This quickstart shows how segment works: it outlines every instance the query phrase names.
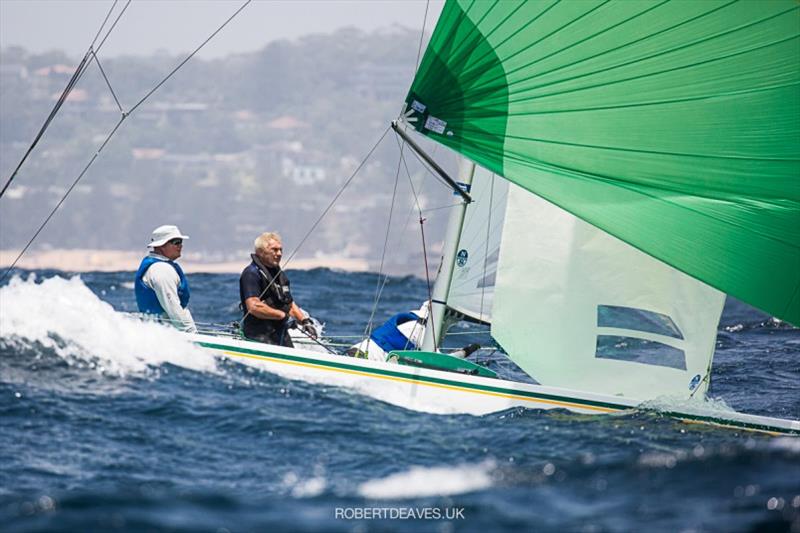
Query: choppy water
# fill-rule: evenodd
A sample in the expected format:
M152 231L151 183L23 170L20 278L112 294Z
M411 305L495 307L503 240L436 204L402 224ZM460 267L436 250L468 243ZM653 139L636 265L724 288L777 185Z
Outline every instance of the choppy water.
M164 327L131 321L116 311L134 311L131 273L87 274L75 278L37 271L37 279L15 280L0 291L0 531L575 531L800 531L800 438L776 438L674 422L651 413L593 416L513 409L481 417L432 415L410 411L339 389L291 381L233 362L215 360ZM721 325L711 396L740 411L800 419L800 332L730 300ZM370 315L376 276L317 270L292 274L296 297L337 336L363 330ZM192 309L199 322L228 322L237 318L237 277L229 275L192 275ZM396 311L416 308L425 295L424 283L414 278L391 279L375 318L378 323ZM484 354L492 367L509 377L520 375L500 354ZM457 343L487 339L474 329Z

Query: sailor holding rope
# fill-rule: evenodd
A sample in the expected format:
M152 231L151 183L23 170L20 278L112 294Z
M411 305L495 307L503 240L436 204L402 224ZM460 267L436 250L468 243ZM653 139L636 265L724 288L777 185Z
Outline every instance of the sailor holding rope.
M299 324L303 333L313 339L317 338L317 332L309 315L296 304L290 291L289 279L280 267L283 250L281 238L277 233L267 232L259 236L254 242L255 250L251 256L252 262L245 268L240 277L240 296L242 310L244 314L242 325L244 335L249 339L271 344L294 347L288 331L294 324Z

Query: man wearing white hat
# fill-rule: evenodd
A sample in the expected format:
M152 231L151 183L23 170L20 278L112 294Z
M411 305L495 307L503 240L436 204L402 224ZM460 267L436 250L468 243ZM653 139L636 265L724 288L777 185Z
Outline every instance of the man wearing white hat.
M187 307L190 295L188 280L180 266L175 262L181 255L183 241L190 237L181 233L176 225L163 225L153 230L148 247L151 251L142 261L136 274L134 286L137 303L140 313L157 315L168 319L176 328L189 332L197 332L193 318Z

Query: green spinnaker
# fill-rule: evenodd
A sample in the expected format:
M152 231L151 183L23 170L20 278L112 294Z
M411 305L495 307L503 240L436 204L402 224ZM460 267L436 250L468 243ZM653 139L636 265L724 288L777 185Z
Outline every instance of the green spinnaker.
M759 1L521 1L448 0L406 99L416 130L660 260L712 286L794 324L800 325L800 3L795 0Z

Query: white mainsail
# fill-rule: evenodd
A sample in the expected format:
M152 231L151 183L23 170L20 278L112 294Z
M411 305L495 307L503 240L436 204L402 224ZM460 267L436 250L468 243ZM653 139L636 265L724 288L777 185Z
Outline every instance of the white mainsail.
M513 184L509 191L494 299L492 334L519 366L542 384L642 399L665 395L688 397L696 392L706 392L718 324L725 298L723 293L660 262Z
M476 165L471 190L473 201L467 206L447 300L448 307L474 320L490 323L496 272L508 191L508 181Z

